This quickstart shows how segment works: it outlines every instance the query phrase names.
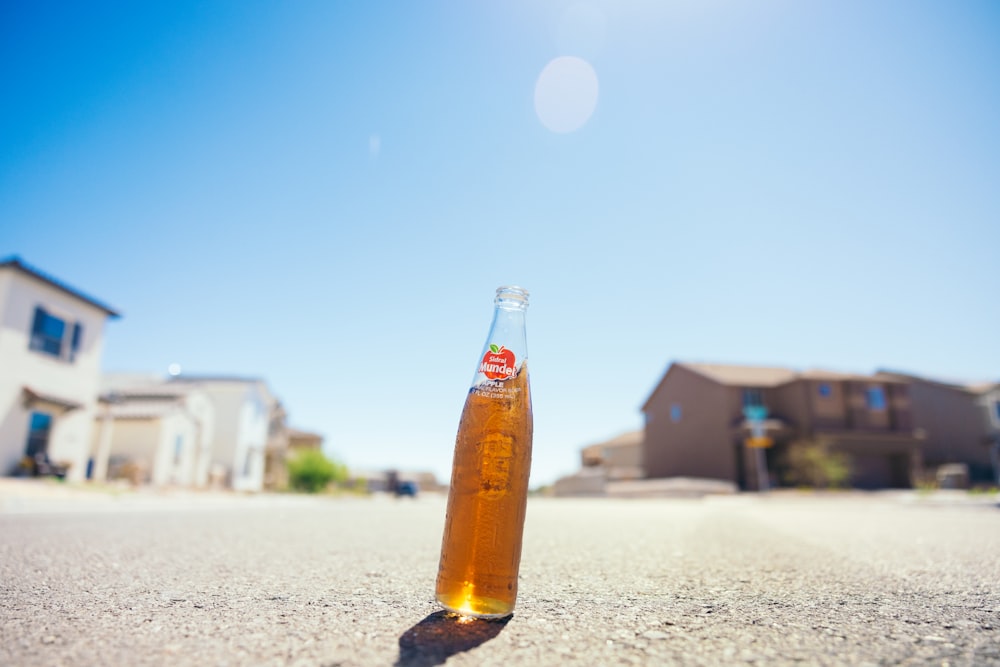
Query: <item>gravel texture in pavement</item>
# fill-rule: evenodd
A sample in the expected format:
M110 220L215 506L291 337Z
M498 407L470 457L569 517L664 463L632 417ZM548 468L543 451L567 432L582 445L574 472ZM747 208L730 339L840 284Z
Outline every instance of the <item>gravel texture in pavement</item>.
M444 499L325 499L307 502L154 503L124 511L109 503L0 514L0 665L400 665L598 665L637 664L1000 665L1000 510L995 504L938 506L880 496L777 494L768 497L738 496L689 500L532 499L529 504L517 611L510 620L465 622L439 611L432 597L444 516Z

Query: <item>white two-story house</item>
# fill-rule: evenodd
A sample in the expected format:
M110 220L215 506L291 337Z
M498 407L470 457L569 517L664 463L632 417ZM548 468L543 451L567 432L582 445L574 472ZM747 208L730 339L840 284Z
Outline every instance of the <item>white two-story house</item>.
M214 414L213 438L211 451L212 471L210 475L215 481L238 491L260 492L264 487L266 451L271 440L284 432L284 411L279 401L270 391L265 381L259 378L227 376L199 376L181 375L170 380L170 384L194 386L203 392L211 402Z
M26 471L25 460L46 460L67 466L66 479L77 481L86 478L90 450L92 426L97 410L105 322L110 318L119 318L119 313L103 303L32 267L16 257L0 261L0 475L17 474Z

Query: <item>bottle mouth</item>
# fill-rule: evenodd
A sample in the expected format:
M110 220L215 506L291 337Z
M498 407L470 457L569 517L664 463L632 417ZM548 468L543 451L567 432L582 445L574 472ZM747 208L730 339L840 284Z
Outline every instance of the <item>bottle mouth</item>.
M527 308L529 292L524 288L516 286L501 286L496 289L495 306L507 309L525 310Z

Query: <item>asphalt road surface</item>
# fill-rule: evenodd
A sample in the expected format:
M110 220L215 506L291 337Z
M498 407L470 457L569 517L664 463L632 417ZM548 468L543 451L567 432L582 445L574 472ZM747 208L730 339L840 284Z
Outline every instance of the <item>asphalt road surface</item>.
M825 498L793 493L765 498L742 496L696 500L600 500L533 499L529 506L517 611L509 621L463 623L438 611L432 593L444 514L443 499L359 499L211 504L189 501L120 508L110 503L0 514L0 665L438 665L602 665L637 664L1000 665L1000 510L995 503L941 505L891 496Z

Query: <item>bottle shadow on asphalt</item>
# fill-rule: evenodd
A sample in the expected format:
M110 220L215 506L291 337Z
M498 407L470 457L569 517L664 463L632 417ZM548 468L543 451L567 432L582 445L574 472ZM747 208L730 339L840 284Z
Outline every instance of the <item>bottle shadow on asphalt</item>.
M504 628L511 617L491 620L464 617L451 612L439 611L428 616L402 634L399 639L399 657L394 667L430 667L444 663L452 655L472 649L496 637Z

